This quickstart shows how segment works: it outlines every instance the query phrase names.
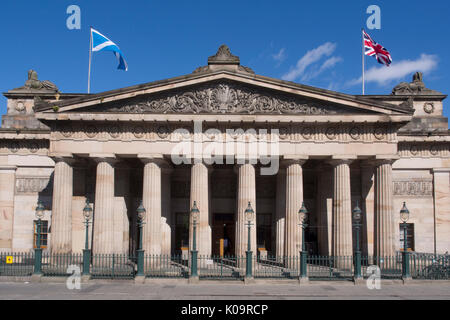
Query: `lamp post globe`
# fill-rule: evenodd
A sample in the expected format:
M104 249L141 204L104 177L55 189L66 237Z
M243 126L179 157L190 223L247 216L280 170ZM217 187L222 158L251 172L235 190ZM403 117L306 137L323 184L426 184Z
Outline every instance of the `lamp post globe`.
M403 223L405 223L409 220L410 214L410 213L407 207L406 206L406 202L404 202L403 205L402 209L400 211L400 217Z
M35 215L38 220L40 220L44 217L45 209L45 208L41 200L39 200L36 208Z
M88 199L86 199L86 203L84 208L83 209L83 214L86 220L90 220L92 216L92 211L93 211L91 207Z
M402 225L404 236L403 242L404 246L403 248L403 252L402 277L405 279L409 279L411 278L409 265L409 256L407 240L407 221L408 221L410 217L410 213L407 207L406 206L406 202L404 202L403 205L402 209L400 211L400 218L402 222L401 227Z

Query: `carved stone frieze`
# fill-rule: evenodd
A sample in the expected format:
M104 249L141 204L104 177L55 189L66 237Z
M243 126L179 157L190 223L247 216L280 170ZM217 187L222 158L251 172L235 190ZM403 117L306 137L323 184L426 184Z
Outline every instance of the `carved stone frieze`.
M446 142L403 142L399 143L398 152L400 156L405 158L414 157L428 158L431 157L450 157L450 143Z
M394 181L394 195L399 196L422 196L429 197L433 195L433 182L430 180L422 180L412 181L406 180L404 181Z
M266 89L257 88L249 85L240 84L230 81L220 81L183 89L162 93L133 98L123 101L88 108L83 111L130 113L158 113L162 114L171 113L220 113L247 114L293 114L318 115L356 112L345 107L288 94L282 94Z
M46 140L0 140L0 152L10 152L14 154L36 154L40 152L46 152L49 147L49 142Z
M52 186L50 177L16 177L16 194L42 193L47 194L51 193Z

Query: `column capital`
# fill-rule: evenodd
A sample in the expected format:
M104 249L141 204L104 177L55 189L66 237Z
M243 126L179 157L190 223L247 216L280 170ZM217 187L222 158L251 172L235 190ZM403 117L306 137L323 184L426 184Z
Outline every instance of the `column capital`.
M326 163L330 164L331 166L335 167L339 165L344 164L350 165L352 163L356 160L356 156L340 157L342 156L333 156L331 160L326 161Z
M71 153L65 153L63 154L51 154L50 157L55 163L62 162L64 162L68 164L69 165L73 165L76 161Z
M401 158L397 155L377 155L376 157L366 162L369 165L371 165L376 167L385 164L391 164L391 165L399 159Z
M138 154L138 158L142 163L146 164L150 163L154 163L161 167L167 166L168 167L169 166L163 155L147 154Z
M306 156L300 155L302 156L284 156L282 160L281 161L281 166L285 168L291 165L297 164L302 166L309 158L310 157Z
M99 163L106 162L113 166L114 165L119 161L114 154L89 154L89 158L96 162L97 164Z

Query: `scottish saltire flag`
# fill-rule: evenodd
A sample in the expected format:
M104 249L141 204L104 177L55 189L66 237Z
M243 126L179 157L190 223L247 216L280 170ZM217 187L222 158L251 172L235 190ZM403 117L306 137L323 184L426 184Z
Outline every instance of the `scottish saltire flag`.
M92 52L107 51L112 51L118 59L119 63L118 69L128 71L128 66L120 49L117 45L105 36L96 30L91 27L92 47Z
M363 30L364 41L365 51L365 55L372 56L376 57L377 61L381 64L388 66L392 63L392 59L390 54L388 50L377 43Z

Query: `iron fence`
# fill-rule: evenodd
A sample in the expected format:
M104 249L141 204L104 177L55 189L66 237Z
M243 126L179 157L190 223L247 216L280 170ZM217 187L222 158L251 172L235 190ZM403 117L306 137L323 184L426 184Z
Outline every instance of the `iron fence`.
M0 253L0 276L20 277L31 276L33 272L34 266L34 253Z
M307 274L310 280L350 280L353 278L354 270L354 261L352 256L308 256L307 261Z
M200 279L225 279L236 280L243 279L245 272L246 257L226 256L198 256L198 274Z
M136 258L132 256L125 254L93 254L91 260L91 274L92 278L103 279L133 279L135 275L136 271Z
M144 273L146 277L159 278L189 278L189 261L182 255L144 255Z
M307 275L310 280L351 280L355 273L355 261L353 256L323 256L309 255L306 260L306 267ZM126 254L91 254L90 274L92 278L115 279L133 279L137 272L137 258ZM197 270L200 279L217 279L242 280L246 273L246 257L226 256L199 256L197 262ZM300 256L260 256L252 256L252 274L254 278L267 279L297 279L300 274ZM190 255L144 255L144 275L149 278L188 278L192 272ZM413 279L450 280L450 254L440 255L420 253L409 253L409 260L410 272ZM401 279L403 271L403 254L399 251L396 255L387 257L361 256L361 276L366 279L378 271L382 279ZM73 273L74 267L83 270L83 254L56 254L44 253L42 257L41 269L44 277L67 277ZM0 276L26 277L33 274L35 262L34 253L0 253Z
M413 253L409 255L410 259L410 266L411 274L412 278L417 279L442 280L450 280L450 255L447 254L445 255L425 254L421 253Z
M74 272L77 267L81 273L83 265L83 254L53 254L47 253L42 255L42 272L44 276L53 277L68 277Z

